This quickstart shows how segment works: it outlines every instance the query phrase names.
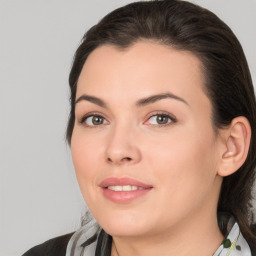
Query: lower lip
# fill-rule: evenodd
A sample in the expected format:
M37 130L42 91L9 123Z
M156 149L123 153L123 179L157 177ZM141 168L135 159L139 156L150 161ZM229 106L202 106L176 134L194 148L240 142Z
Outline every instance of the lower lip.
M108 199L116 203L128 203L132 201L145 195L150 192L152 188L143 189L139 190L127 191L117 191L111 190L107 188L102 188L103 192L103 195Z

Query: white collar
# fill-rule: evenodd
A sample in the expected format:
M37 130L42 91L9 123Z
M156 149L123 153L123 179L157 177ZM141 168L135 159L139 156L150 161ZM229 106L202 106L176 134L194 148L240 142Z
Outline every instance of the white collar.
M229 232L228 236L224 239L222 243L213 256L252 256L251 251L248 244L244 238L237 223L235 222L232 227L232 228Z

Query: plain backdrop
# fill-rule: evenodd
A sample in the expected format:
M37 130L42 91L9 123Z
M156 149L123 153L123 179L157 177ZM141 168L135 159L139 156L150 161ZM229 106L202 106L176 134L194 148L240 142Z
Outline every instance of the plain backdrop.
M18 256L31 247L53 237L76 230L80 224L80 219L86 208L79 190L72 164L69 148L65 141L65 131L69 108L68 76L70 69L73 55L85 31L110 11L132 1L118 0L0 0L0 256ZM256 74L256 0L194 0L194 2L206 7L213 11L229 25L236 34L244 48L255 84Z

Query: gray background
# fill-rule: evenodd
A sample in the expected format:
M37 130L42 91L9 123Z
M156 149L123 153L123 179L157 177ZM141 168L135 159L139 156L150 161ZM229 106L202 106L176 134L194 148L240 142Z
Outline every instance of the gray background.
M104 15L115 8L133 1L99 0L0 0L0 256L16 256L20 255L29 248L48 239L77 229L80 223L80 219L86 208L79 190L72 165L69 148L66 144L64 137L69 105L68 77L73 55L84 32ZM251 70L254 82L256 78L256 0L195 0L194 2L206 7L213 11L229 25L238 37L244 48Z

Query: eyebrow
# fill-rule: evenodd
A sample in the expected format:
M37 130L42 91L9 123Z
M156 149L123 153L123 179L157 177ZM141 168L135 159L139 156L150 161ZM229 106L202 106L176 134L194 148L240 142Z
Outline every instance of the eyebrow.
M140 107L148 105L160 100L168 98L174 99L184 103L189 106L189 105L184 99L177 96L171 93L163 93L161 94L157 94L146 97L138 100L135 105L138 107ZM108 105L101 99L97 97L89 95L84 94L78 98L75 102L75 104L84 100L87 101L88 101L97 105L104 108L108 108Z

